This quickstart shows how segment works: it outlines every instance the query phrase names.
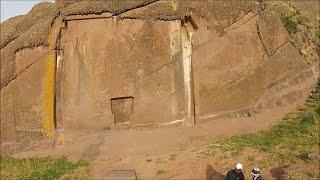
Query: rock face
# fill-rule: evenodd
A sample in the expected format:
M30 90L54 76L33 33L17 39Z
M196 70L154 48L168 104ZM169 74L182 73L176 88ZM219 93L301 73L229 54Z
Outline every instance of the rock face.
M237 1L231 2L205 1L201 7L195 0L185 4L178 1L150 1L136 0L126 4L120 4L115 1L71 2L57 1L55 7L58 13L54 16L47 42L42 40L46 31L41 31L41 39L36 38L28 44L18 45L25 39L19 34L30 33L26 27L17 35L9 28L10 33L2 33L6 38L1 44L1 137L4 142L15 140L17 136L33 132L42 133L50 136L55 129L92 130L100 130L123 127L158 126L179 123L190 125L222 115L250 115L265 109L283 105L290 105L301 102L315 85L319 74L318 62L308 63L305 58L290 41L290 37L279 18L272 14L258 9L258 4L253 1ZM16 22L4 22L4 28L21 21L20 16Z
M1 124L3 129L1 129L5 139L7 138L5 131L9 131L14 134L16 132L32 131L36 129L41 129L44 116L43 99L43 82L45 75L44 70L44 66L46 54L46 48L42 46L32 49L28 49L18 52L15 57L16 71L17 76L14 81L10 83L5 87L1 89ZM10 139L13 137L11 135L7 137Z
M182 64L178 44L171 45L175 39L179 40L178 33L173 32L180 30L174 27L179 27L180 22L176 21L165 22L161 21L148 22L141 20L117 20L113 18L101 18L103 19L75 20L68 21L68 27L62 34L60 42L63 55L61 61L62 66L60 88L61 96L57 98L61 111L61 127L68 129L103 129L110 128L116 121L128 123L132 125L145 124L156 124L167 123L180 117L183 112L183 91L183 75L180 71ZM126 120L120 119L127 113L130 118ZM125 99L132 101L129 105L125 105ZM117 108L121 108L124 112L118 112ZM117 103L124 106L115 107Z
M269 13L262 13L259 18L257 22L257 30L259 35L261 39L261 42L268 56L272 55L276 52L278 48L282 46L289 41L289 38L286 29L282 26L282 22L278 20L275 16Z

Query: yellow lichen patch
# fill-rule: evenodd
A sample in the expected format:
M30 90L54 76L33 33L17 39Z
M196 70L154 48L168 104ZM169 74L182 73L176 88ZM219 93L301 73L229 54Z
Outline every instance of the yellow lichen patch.
M176 1L172 1L172 6L175 12L176 10L177 12L178 6L178 5Z
M52 52L49 52L46 59L45 68L45 82L44 87L45 85L44 92L45 90L44 96L45 104L45 113L44 128L44 132L48 137L52 137L54 133L54 107L55 87L55 73L56 59L56 55L55 51L50 51Z
M44 127L43 127L45 135L49 136L47 137L52 137L54 134L54 127L55 129L54 120L54 110L55 102L54 104L55 94L55 80L56 60L56 51L52 50L48 53L48 54L46 58L45 67L45 72L44 93L44 100L45 112ZM55 38L54 38L56 33L51 33L48 40L49 48L49 49L53 49L55 45Z

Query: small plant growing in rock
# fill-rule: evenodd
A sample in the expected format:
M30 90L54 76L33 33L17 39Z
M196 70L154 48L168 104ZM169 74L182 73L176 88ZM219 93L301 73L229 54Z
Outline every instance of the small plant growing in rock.
M166 172L166 170L160 169L158 171L157 169L156 175L159 176L164 175Z
M281 20L283 23L289 34L292 34L290 35L297 33L298 31L298 23L296 21L289 17L282 17Z
M169 160L174 161L176 160L177 156L176 154L171 154Z

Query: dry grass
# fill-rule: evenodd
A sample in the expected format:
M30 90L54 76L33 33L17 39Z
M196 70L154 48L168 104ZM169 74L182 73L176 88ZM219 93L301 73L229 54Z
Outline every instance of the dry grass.
M153 20L151 19L160 20L165 20L167 21L172 20L183 19L186 13L186 8L182 7L177 8L174 3L169 2L165 2L159 1L143 9L143 8L127 12L120 15L121 18L123 19L127 18L134 19Z
M50 17L54 17L58 11L53 3L43 2L45 3L40 3L33 7L31 11L27 14L22 16L13 17L1 24L1 35L0 48L4 47L12 41L26 32L40 21L44 18Z
M85 160L80 160L76 162L70 162L65 158L54 159L50 158L28 158L16 159L9 157L0 157L1 179L60 179L87 179L90 175L89 166L88 162L84 161Z
M320 124L320 81L319 79L317 87L308 98L304 106L298 109L298 111L294 113L290 113L283 118L282 122L268 130L261 131L257 133L238 135L214 142L200 151L202 155L209 156L220 153L237 155L242 154L245 149L249 149L260 152L260 154L265 154L266 157L259 163L264 164L270 164L280 166L297 163L301 163L311 167L307 175L309 177L314 177L319 176L319 171L316 170L320 163L314 162L318 160L311 161L303 155L313 152L317 152L320 145L320 136L319 138L320 130L319 128ZM254 161L254 157L248 157L248 159Z
M83 0L83 1L78 2L70 5L62 9L61 12L62 16L65 17L71 15L77 15L96 14L100 14L104 12L109 12L115 15L122 13L126 11L144 6L157 1L159 0L107 0L103 0L97 1L99 0L91 1L87 1Z
M253 0L232 0L228 1L212 0L202 0L200 4L198 0L191 0L186 3L182 0L181 0L179 4L193 14L207 20L209 24L209 28L214 30L222 34L224 33L224 29L228 27L232 24L242 15L246 14L251 11L257 10L258 6Z
M290 35L291 43L298 49L300 53L304 56L308 63L313 64L318 62L320 51L319 46L320 48L320 30L317 22L312 18L305 16L301 14L299 9L291 4L285 4L281 2L271 2L265 5L264 13L265 12L273 14L279 18L282 21L283 25L287 30L289 35ZM311 9L313 8L308 7ZM317 16L317 14L314 15ZM318 15L319 17L319 12Z

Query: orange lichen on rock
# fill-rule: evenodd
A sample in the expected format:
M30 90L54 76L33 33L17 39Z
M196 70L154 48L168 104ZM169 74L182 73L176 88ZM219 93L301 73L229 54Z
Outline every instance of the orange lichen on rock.
M44 125L43 126L44 132L48 137L52 137L54 134L54 127L55 129L54 120L54 113L55 113L54 109L55 89L55 79L56 59L56 52L52 49L48 54L46 58L45 67L45 76L44 89L45 95L44 99L45 113ZM55 41L52 34L51 34L48 41L49 45L49 47L51 47L55 45Z

